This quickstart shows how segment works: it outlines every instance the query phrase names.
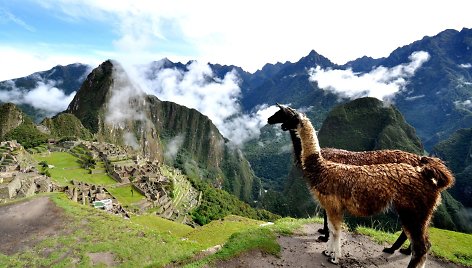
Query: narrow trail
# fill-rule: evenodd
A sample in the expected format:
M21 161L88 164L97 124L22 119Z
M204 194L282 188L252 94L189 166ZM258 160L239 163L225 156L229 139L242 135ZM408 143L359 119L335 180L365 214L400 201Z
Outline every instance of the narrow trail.
M317 242L316 239L319 235L316 231L323 226L320 224L307 224L299 232L292 236L282 236L278 237L278 241L282 248L281 256L280 258L257 251L248 252L228 261L216 263L216 267L249 267L254 268L261 267L327 267L332 268L341 267L345 268L356 267L375 267L390 268L407 267L410 257L397 252L393 254L382 253L383 246L376 243L366 236L352 233L343 232L342 245L342 250L343 256L338 266L327 262L327 257L320 253L325 249L326 244L321 242ZM457 265L439 260L429 255L426 263L426 267L431 268L454 268L463 266Z

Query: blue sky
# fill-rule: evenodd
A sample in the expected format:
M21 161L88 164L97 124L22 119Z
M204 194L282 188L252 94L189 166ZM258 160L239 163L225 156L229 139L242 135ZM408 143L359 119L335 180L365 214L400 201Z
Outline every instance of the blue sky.
M396 48L410 43L427 35L432 36L446 29L472 28L472 2L468 0L428 1L377 1L369 0L349 1L339 0L325 1L309 0L279 1L252 0L228 1L212 1L208 0L190 1L175 0L171 1L81 0L0 0L0 81L24 76L36 71L47 70L58 64L64 65L78 62L96 65L109 58L129 64L148 62L166 57L174 61L197 60L207 62L238 65L251 72L261 68L266 63L296 61L307 54L313 49L336 63L342 64L349 60L365 55L377 58L386 56Z

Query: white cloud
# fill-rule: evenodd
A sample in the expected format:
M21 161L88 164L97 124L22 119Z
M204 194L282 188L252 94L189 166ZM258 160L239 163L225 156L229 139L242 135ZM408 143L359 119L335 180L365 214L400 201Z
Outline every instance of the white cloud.
M278 109L274 106L268 107L264 105L259 107L252 114L243 114L239 102L241 95L241 90L239 86L239 79L238 74L234 71L229 72L222 78L216 77L208 64L203 64L199 62L193 62L188 65L186 70L180 70L173 68L162 68L163 61L148 65L135 67L131 66L125 67L131 79L137 83L147 93L157 96L161 100L174 102L187 107L195 109L210 118L223 135L236 145L240 145L247 140L257 137L260 133L260 129L266 124L267 118ZM125 103L114 105L121 108L116 114L118 118L134 114L134 112L128 112ZM127 91L126 96L131 95L135 91ZM127 111L125 115L119 113L125 113L122 111Z
M3 8L0 8L0 25L2 22L5 23L12 22L17 25L28 31L33 32L35 32L36 31L34 27L28 24L23 20L20 18L19 18L7 10Z
M407 83L407 79L413 76L416 70L425 62L430 58L429 54L423 51L419 51L411 54L409 58L410 62L406 64L402 64L389 68L381 66L377 67L368 73L354 73L351 69L345 70L329 69L323 70L320 67L309 69L310 81L317 82L319 87L325 90L335 93L342 97L351 99L368 96L377 98L381 100L387 100L404 88Z
M460 101L455 101L454 104L456 108L463 109L471 109L472 107L472 100L468 99L470 100Z
M38 4L50 9L56 15L61 13L65 20L104 21L110 24L110 30L116 33L116 37L113 41L117 54L123 49L135 55L145 53L167 50L163 55L175 60L173 56L202 61L238 65L250 71L258 70L266 63L295 61L304 56L313 49L336 63L342 64L349 60L366 55L376 58L385 57L396 48L420 39L426 35L432 36L446 29L460 29L472 26L472 19L467 8L456 8L468 6L467 0L451 0L450 4L446 5L440 1L424 3L420 1L401 0L387 6L371 0L361 2L336 0L330 1L319 1L305 0L293 2L281 1L271 1L269 7L267 2L244 0L223 4L211 0L189 1L170 1L158 0L154 1L134 0L113 1L77 0L37 0ZM407 18L415 18L415 24L408 19L398 20L398 13Z
M183 144L185 140L185 136L182 134L180 134L171 139L171 141L167 144L166 148L166 152L164 154L167 159L175 159L179 150Z
M133 103L144 102L144 92L127 74L119 63L113 61L113 83L111 87L111 96L107 104L107 111L105 117L105 122L119 128L124 128L124 123L127 121L145 121L146 117L143 110L139 110L143 107L139 105L133 105Z
M0 43L0 59L2 59L2 63L0 66L0 81L8 80L26 76L39 71L48 70L57 65L66 65L74 63L80 63L92 66L96 66L104 60L94 55L85 56L80 54L74 55L57 53L58 47L37 46L25 47L22 45L15 46L1 45Z
M467 63L465 64L460 64L459 67L464 68L472 68L472 64L471 63Z
M51 80L42 80L38 81L35 88L27 91L18 89L12 80L6 81L11 90L4 90L0 91L0 101L5 102L11 102L17 104L28 104L38 109L45 111L47 116L52 116L65 110L74 97L76 93L75 91L68 95L65 94L63 90L56 87L56 82Z

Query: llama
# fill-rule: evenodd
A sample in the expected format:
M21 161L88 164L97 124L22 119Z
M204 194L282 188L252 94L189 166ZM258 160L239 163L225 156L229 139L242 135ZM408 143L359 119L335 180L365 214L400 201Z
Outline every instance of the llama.
M419 166L420 164L421 156L414 154L398 150L385 150L361 152L355 152L332 148L321 148L321 154L325 160L346 164L359 165L394 163L406 163L415 166ZM284 105L276 104L281 109L268 118L268 124L273 124L282 123L290 119L294 111L290 108ZM289 130L293 146L296 166L301 168L301 142L296 130ZM393 254L395 250L399 249L406 240L407 238L403 231L395 242L390 248L384 248L383 252ZM318 237L317 241L328 242L329 234L326 214L324 211L324 228L319 230L319 232L325 235ZM407 255L411 254L410 249L400 249L400 252Z
M440 193L454 184L454 177L440 159L428 157L421 157L421 166L414 166L404 163L373 164L360 166L338 163L326 160L321 156L321 151L315 131L309 119L303 114L294 111L291 117L282 124L282 130L297 130L301 140L302 150L301 159L303 174L310 191L325 209L327 214L330 234L327 249L323 253L329 257L329 262L338 263L341 256L340 234L344 211L348 211L353 216L368 216L381 212L390 206L394 207L400 218L403 230L410 240L412 251L412 255L408 267L424 267L427 254L431 246L427 229L434 211L440 200Z

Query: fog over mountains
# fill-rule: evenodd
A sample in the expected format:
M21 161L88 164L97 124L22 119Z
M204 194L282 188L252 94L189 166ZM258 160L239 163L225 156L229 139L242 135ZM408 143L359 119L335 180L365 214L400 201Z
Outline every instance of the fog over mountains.
M472 91L472 31L465 28L461 31L446 30L433 37L427 37L395 50L387 58L375 59L365 57L354 60L341 66L334 64L326 58L313 51L297 62L269 64L254 73L249 73L236 66L223 66L192 61L185 64L172 62L166 59L139 66L128 66L122 63L124 70L139 90L156 96L160 99L174 102L197 110L208 116L225 136L238 145L259 135L259 129L265 125L265 118L273 111L270 107L277 102L289 104L297 108L310 108L312 114L320 123L325 114L337 104L360 97L370 96L395 104L404 115L407 121L414 126L427 149L457 130L472 125ZM50 70L33 74L27 77L0 82L0 102L14 102L39 121L46 116L51 116L65 109L92 68L78 63L66 66L58 66ZM136 92L132 90L119 98Z

